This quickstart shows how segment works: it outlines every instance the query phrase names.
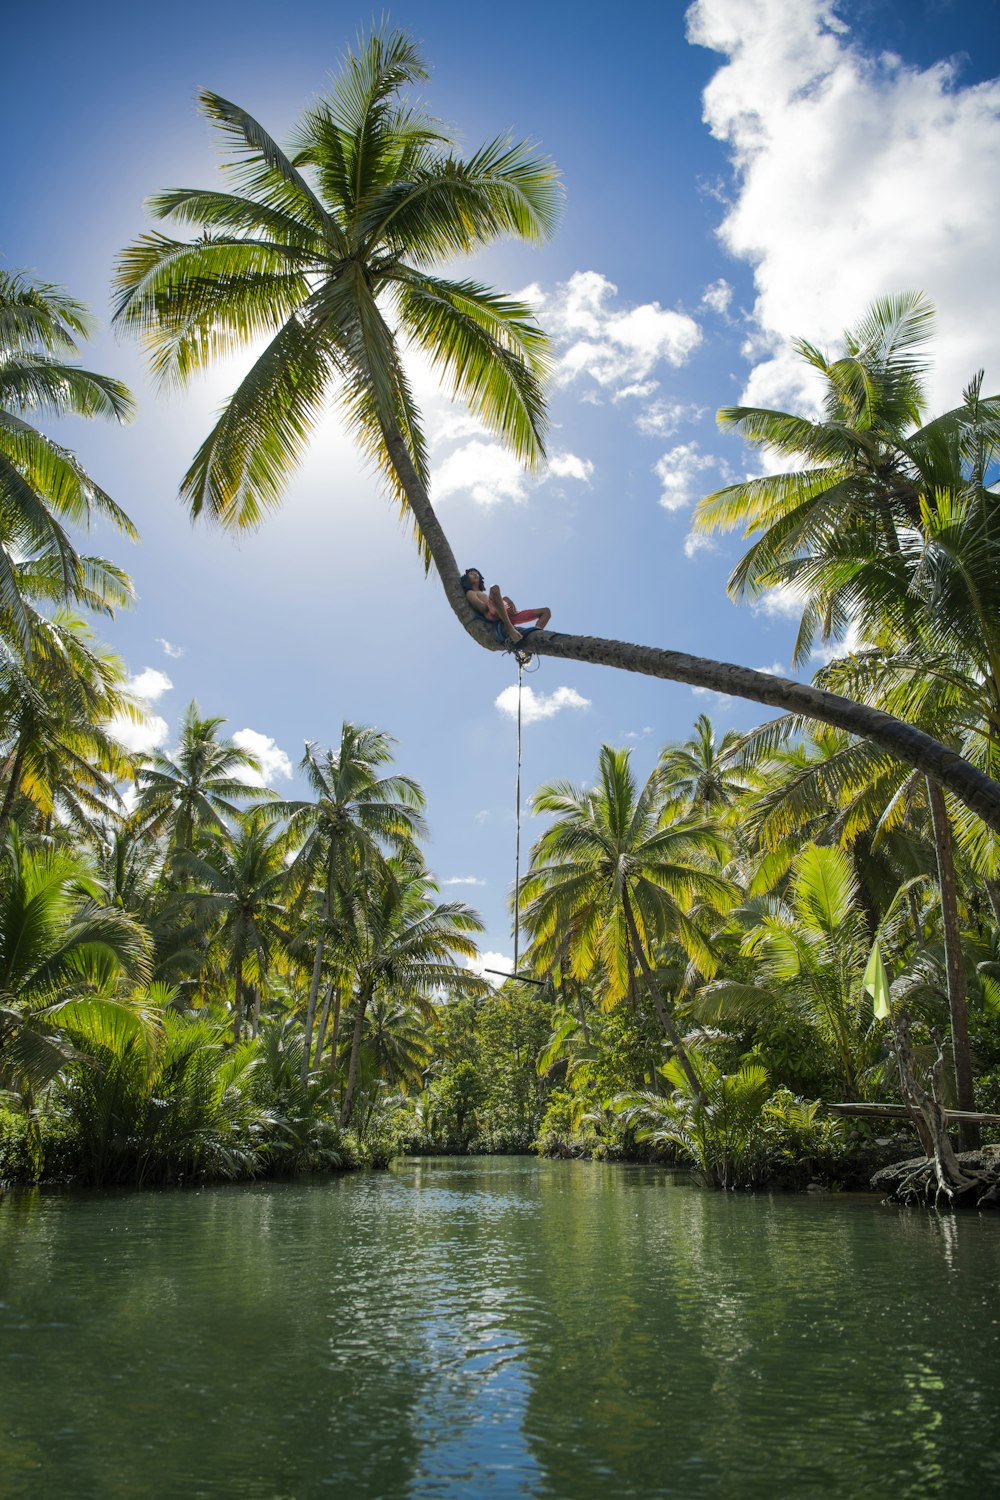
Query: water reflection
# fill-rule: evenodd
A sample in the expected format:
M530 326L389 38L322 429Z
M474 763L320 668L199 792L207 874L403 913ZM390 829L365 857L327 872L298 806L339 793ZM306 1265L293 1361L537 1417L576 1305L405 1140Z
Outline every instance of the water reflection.
M1000 1365L995 1285L1000 1222L972 1217L950 1220L880 1208L874 1201L723 1197L690 1189L658 1170L516 1159L404 1161L387 1174L315 1183L140 1194L8 1197L0 1213L0 1495L49 1496L383 1496L695 1497L850 1496L945 1497L1000 1490L993 1432Z

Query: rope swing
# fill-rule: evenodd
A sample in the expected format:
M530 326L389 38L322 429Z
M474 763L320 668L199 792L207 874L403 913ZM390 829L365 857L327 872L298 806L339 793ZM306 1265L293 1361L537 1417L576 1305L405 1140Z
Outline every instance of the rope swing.
M514 950L513 973L508 975L499 970L487 969L489 973L498 974L541 988L545 988L545 982L518 973L520 951L519 938L520 843L521 803L522 721L522 694L524 670L528 657L525 653L515 652L518 665L517 724L515 797L515 872L514 895ZM537 662L533 670L539 670Z

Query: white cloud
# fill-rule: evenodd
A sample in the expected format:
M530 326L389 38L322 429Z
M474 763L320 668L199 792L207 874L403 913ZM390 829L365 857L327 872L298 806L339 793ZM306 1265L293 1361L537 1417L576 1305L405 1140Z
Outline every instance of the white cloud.
M141 723L136 723L123 716L117 716L108 723L108 733L128 751L137 754L147 754L163 745L169 733L167 721L161 715L147 714Z
M513 957L499 952L488 951L480 953L477 958L469 958L465 960L466 967L484 978L496 989L504 982L504 977L511 975L513 971ZM486 973L487 969L501 971L498 973Z
M608 305L619 289L598 271L577 271L545 301L545 325L561 350L554 374L557 384L567 384L585 374L603 387L615 388L617 396L645 382L660 362L677 368L685 362L702 338L697 322L685 313L662 308L657 301L620 309Z
M759 597L750 602L753 613L774 617L798 620L801 616L804 604L804 594L793 584L780 584L772 587Z
M568 686L561 686L549 694L537 693L529 686L523 686L522 691L521 713L522 723L526 724L553 717L564 708L587 709L592 703ZM513 684L501 691L495 701L496 707L512 718L516 718L518 709L518 687Z
M712 456L701 454L696 442L679 445L665 453L656 463L654 470L661 484L660 506L669 511L681 509L703 493L703 488L696 479L701 471L715 466L716 461Z
M591 461L568 452L553 455L546 469L538 476L531 476L513 455L500 444L476 439L454 450L441 464L435 477L433 493L435 500L442 500L456 494L467 494L475 503L487 507L504 503L523 504L530 493L553 477L574 479L589 483L594 467Z
M548 464L548 472L555 477L574 478L582 482L589 483L594 471L594 465L592 461L579 458L576 454L568 453L552 454Z
M171 679L164 673L156 669L147 667L143 671L127 680L127 689L132 695L146 703L154 702L173 687Z
M684 540L684 551L686 557L691 558L701 551L713 551L715 545L713 539L705 533L690 531Z
M161 645L165 654L172 659L178 659L184 655L184 648L173 644L164 638L156 638L157 643Z
M996 276L995 204L1000 193L1000 80L961 88L951 61L919 70L889 53L868 57L852 41L834 0L698 0L687 12L689 40L727 55L704 93L704 114L714 136L730 145L738 187L718 232L731 253L753 265L757 296L753 314L764 337L782 344L797 333L828 347L879 295L920 288L936 303L939 315L934 368L928 385L932 411L954 406L972 371L984 364L991 389L998 381L995 332L1000 316L1000 280ZM781 352L753 368L743 400L788 406L803 398L798 362Z
M289 780L292 775L292 764L289 757L276 743L273 738L250 728L245 728L233 733L232 740L235 745L255 756L261 766L260 774L245 768L234 773L235 777L249 786L260 787L270 786L275 779Z
M659 383L656 379L631 384L621 388L614 393L612 399L615 405L627 399L644 399L659 389Z
M725 315L728 311L733 294L733 288L724 278L720 278L705 288L701 300L701 305L721 316Z
M488 883L486 879L469 875L468 877L451 877L440 881L440 887L459 886L485 887Z
M682 422L692 422L700 420L704 413L703 409L692 404L670 401L660 400L651 403L636 416L636 426L642 434L654 436L670 436L676 431Z
M776 661L768 665L761 665L754 669L766 675L778 677L782 677L787 675L784 667L782 663Z
M148 667L126 680L126 690L137 702L144 715L142 722L135 722L126 714L115 715L108 723L108 733L127 750L135 754L147 754L163 745L169 732L167 721L161 715L150 713L150 705L173 687L172 679L157 669Z

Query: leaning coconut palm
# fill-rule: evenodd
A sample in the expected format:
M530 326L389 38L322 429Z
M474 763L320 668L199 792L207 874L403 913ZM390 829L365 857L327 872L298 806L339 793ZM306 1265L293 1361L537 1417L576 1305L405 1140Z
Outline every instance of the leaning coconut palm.
M540 787L533 799L534 812L556 815L533 849L531 867L520 892L525 921L535 940L545 942L555 931L571 930L570 973L576 979L587 979L600 962L605 978L605 1004L615 1004L627 993L633 964L640 970L649 1000L695 1092L699 1086L674 1016L662 997L654 968L654 950L666 940L675 940L703 974L713 974L716 965L709 936L690 910L696 900L722 910L734 899L732 886L710 863L726 856L726 844L715 824L683 814L667 799L663 766L657 766L640 789L632 776L629 751L602 746L597 786L588 792L565 782Z
M206 514L230 529L256 525L278 501L330 396L338 396L347 421L414 523L426 566L433 559L449 603L469 635L491 650L501 646L466 602L454 553L433 509L420 419L401 360L394 327L416 343L477 416L531 466L543 457L545 342L528 305L478 284L435 276L432 266L509 236L538 241L554 228L559 200L555 169L524 146L501 137L462 160L440 123L400 98L403 88L428 76L411 38L382 28L351 55L327 98L306 112L286 153L250 114L214 93L203 92L200 104L234 151L231 193L175 188L150 200L152 213L198 226L192 241L147 234L123 252L117 273L117 325L143 339L160 378L182 382L214 360L267 337L266 348L230 399L183 480L182 493L195 515ZM739 666L617 641L539 632L531 645L535 652L677 680L807 715L873 739L913 765L935 775L1000 831L1000 788L915 727L816 688Z
M94 512L134 538L135 530L122 509L91 479L75 455L48 438L27 420L28 414L99 416L125 421L133 414L133 400L123 383L75 364L78 338L88 336L92 325L85 308L56 287L0 271L0 635L24 649L30 645L34 620L30 599L39 596L111 610L129 599L132 589L125 574L103 560L80 556L64 525L87 526Z

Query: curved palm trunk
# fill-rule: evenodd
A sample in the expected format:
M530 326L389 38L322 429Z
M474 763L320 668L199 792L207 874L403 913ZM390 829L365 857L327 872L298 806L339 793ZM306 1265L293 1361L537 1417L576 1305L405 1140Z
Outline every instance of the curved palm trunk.
M666 1008L655 982L655 977L646 957L644 946L639 934L628 895L623 893L623 907L630 943L642 974L646 989L663 1028L676 1054L690 1086L694 1100L700 1100L702 1093L701 1085L676 1025Z
M949 820L945 799L940 786L928 776L927 786L938 869L940 890L957 1105L960 1110L975 1111L972 1064L968 1027L967 988L962 952L956 881ZM962 1149L972 1149L979 1144L980 1133L977 1125L963 1120L958 1128Z
M350 1119L359 1068L360 1052L365 1015L372 992L372 985L366 985L358 992L357 1009L351 1047L348 1074L341 1114L340 1125L345 1126Z
M532 654L602 665L709 689L817 720L874 742L925 775L930 775L1000 834L1000 786L950 749L914 726L871 707L815 687L734 664L616 640L548 632L534 632L530 641ZM387 450L422 536L435 563L449 604L468 634L487 650L504 650L466 602L454 554L417 473L399 428L382 428Z

